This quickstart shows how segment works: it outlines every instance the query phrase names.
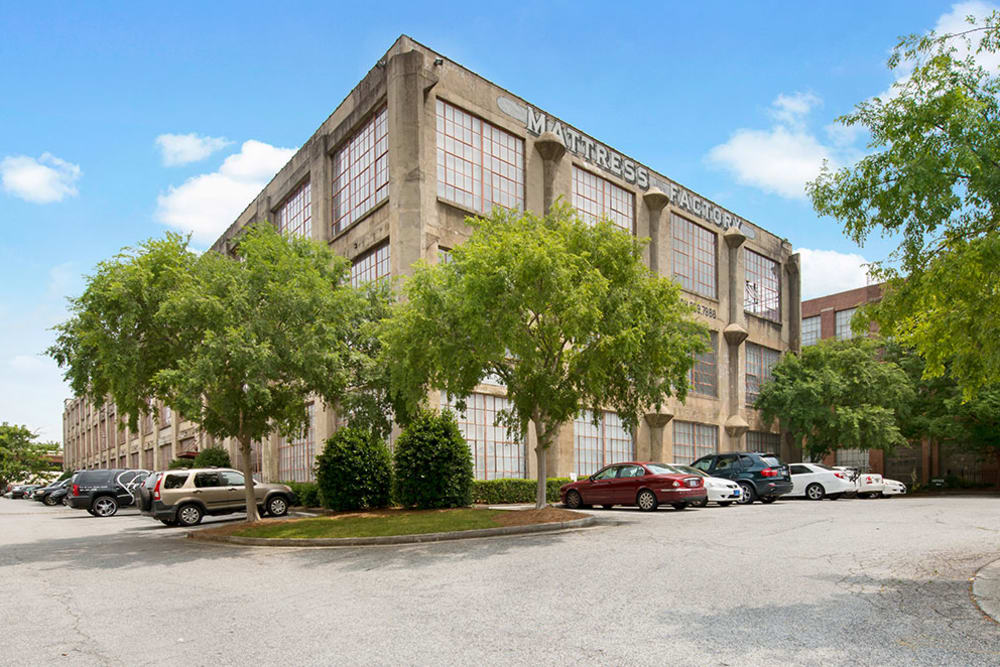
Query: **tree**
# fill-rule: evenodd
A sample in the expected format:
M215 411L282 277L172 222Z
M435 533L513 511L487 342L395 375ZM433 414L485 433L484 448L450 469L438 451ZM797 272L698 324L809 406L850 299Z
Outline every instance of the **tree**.
M848 236L860 245L873 233L899 236L900 245L885 261L873 264L872 276L887 283L882 302L865 307L854 323L861 330L874 320L885 335L915 349L926 361L925 375L941 376L948 367L968 398L985 385L1000 382L1000 330L996 316L1000 306L1000 75L977 64L976 56L997 53L1000 34L996 12L978 25L970 16L970 29L960 34L904 37L889 58L889 68L913 71L894 85L892 95L859 103L854 112L837 119L844 125L862 127L870 133L869 154L852 167L833 171L827 168L807 188L816 212L838 218Z
M209 447L199 452L194 459L192 467L198 468L209 467L214 467L227 468L232 466L228 452L221 447Z
M472 502L473 466L469 448L460 430L454 414L449 409L437 413L422 410L407 426L397 440L394 451L394 495L397 502L405 507L416 507L422 509L469 506Z
M41 473L52 468L47 456L48 451L58 445L38 443L34 441L38 436L23 425L13 425L3 422L0 426L0 489L5 488L8 483L21 480L32 481Z
M248 522L257 519L251 464L251 444L276 429L288 435L300 432L307 424L306 399L315 394L329 403L339 400L352 382L350 368L359 366L352 356L363 353L350 345L354 327L369 306L360 293L349 286L349 262L317 242L282 237L268 222L247 227L234 245L235 257L212 251L197 255L187 248L187 240L173 233L101 263L81 296L71 302L72 318L56 328L59 336L49 352L65 369L74 392L99 397L110 396L134 427L151 400L161 400L215 438L236 438L243 456Z
M641 410L653 405L657 410L671 393L684 399L693 353L705 349L708 331L688 318L692 310L680 297L679 287L669 279L653 276L642 262L643 243L606 221L591 226L581 221L570 206L558 201L546 216L497 209L487 218L467 218L473 235L453 251L449 264L419 265L404 287L405 299L398 303L384 333L385 357L395 389L396 415L410 415L432 387L456 397L466 397L486 375L492 374L504 383L512 409L501 414L500 420L520 439L532 423L537 439L537 507L546 505L546 453L560 428L583 410L616 410L628 428L636 429Z
M800 355L784 355L773 369L771 379L762 386L754 407L760 410L763 420L768 424L777 419L813 459L818 459L837 449L878 449L891 451L893 447L907 444L899 425L899 416L905 414L913 399L913 389L906 374L897 364L880 359L880 345L876 340L858 339L847 341L826 341L804 348Z

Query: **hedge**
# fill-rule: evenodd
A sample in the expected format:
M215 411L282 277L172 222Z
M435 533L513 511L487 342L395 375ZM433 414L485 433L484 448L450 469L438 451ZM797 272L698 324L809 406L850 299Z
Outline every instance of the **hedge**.
M472 491L472 503L481 504L534 503L536 498L537 480L531 479L495 479L497 480L474 481ZM547 501L552 502L558 502L560 498L559 490L562 485L572 482L571 478L547 478Z
M285 481L281 483L290 487L295 495L297 504L306 507L319 507L321 504L317 482L305 482Z
M328 440L322 453L317 457L316 468L317 487L324 507L338 511L385 508L390 504L392 469L391 455L384 441L378 436L361 428L349 427L340 429Z

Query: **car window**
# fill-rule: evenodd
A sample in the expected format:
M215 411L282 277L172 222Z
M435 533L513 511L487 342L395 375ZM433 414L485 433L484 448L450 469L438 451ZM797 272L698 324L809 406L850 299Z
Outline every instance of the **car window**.
M245 486L245 479L242 474L232 471L222 471L221 474L224 486Z
M745 455L740 455L739 459L740 463L743 468L748 470L754 468L754 461L753 457Z
M713 457L705 457L707 458L700 459L692 464L692 466L700 470L707 472L711 467L713 461Z
M609 479L615 477L619 466L609 466L609 467L601 471L594 475L594 479L602 480L605 479Z
M661 463L650 463L646 465L651 474L674 474L678 471L678 466L673 466Z
M730 472L736 469L737 467L738 456L734 454L718 456L715 468L715 472Z
M195 474L195 486L199 488L214 487L222 486L222 481L218 472L201 472Z
M689 474L695 474L704 477L708 477L707 473L692 466L675 466L676 470L682 473Z
M162 487L165 489L171 489L182 488L188 477L188 473L172 473L165 475Z
M790 472L792 475L805 474L811 474L814 472L807 467L800 465L790 465Z
M777 457L773 456L763 456L762 458L765 464L771 467L779 467L783 465L781 461Z
M646 473L640 466L630 465L621 466L618 476L620 478L629 478L642 476Z

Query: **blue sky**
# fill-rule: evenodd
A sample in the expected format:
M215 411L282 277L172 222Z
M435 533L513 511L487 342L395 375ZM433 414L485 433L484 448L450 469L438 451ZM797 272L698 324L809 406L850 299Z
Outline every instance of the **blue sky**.
M304 142L402 32L658 171L790 241L803 252L805 297L865 284L861 260L883 259L892 245L878 238L861 249L844 239L836 222L816 218L800 189L823 157L846 165L864 153L864 137L831 128L834 119L864 99L886 92L894 79L884 60L900 35L956 26L963 15L993 10L989 3L891 2L696 2L405 3L253 2L92 3L0 2L0 218L3 226L0 265L0 420L28 425L48 439L61 439L62 400L69 395L53 362L39 354L52 341L51 326L65 317L65 297L81 292L85 272L123 247L177 228L192 231L201 248L224 229L295 149Z

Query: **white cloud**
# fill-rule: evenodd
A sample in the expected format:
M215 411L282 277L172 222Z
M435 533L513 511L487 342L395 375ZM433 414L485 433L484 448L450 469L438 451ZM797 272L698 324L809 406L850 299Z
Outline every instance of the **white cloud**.
M163 165L168 166L177 166L203 160L213 153L233 143L225 138L207 137L201 137L193 133L181 135L177 134L163 134L158 136L155 141L162 153Z
M9 156L0 161L0 173L4 190L20 198L33 203L48 203L61 201L68 196L75 196L79 193L74 185L82 173L80 167L56 157L46 151L37 159L25 156Z
M240 152L227 157L218 171L193 177L177 187L170 187L167 193L158 197L157 218L166 225L184 232L190 232L195 240L202 243L211 243L230 225L277 172L293 156L297 149L275 147L259 141L250 140L243 143Z
M843 253L832 250L818 250L802 248L795 250L800 254L801 270L801 298L805 300L869 285L868 271L865 265L869 263L862 255L855 253Z
M781 123L788 125L800 125L807 114L815 107L820 105L823 101L817 96L808 92L797 92L790 95L780 94L772 103L773 108L771 114Z

